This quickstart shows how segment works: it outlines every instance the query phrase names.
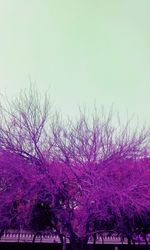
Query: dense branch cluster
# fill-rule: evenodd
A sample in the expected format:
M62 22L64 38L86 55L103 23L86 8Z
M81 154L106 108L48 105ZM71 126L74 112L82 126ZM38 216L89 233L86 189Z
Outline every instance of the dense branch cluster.
M97 233L116 233L131 240L135 234L148 232L150 219L150 170L149 147L150 141L149 130L144 129L132 131L128 122L123 126L118 122L117 126L113 125L113 114L112 110L107 116L102 110L101 116L95 112L90 120L82 111L77 122L62 122L59 115L52 113L47 97L45 97L43 103L35 90L31 89L29 91L25 91L16 99L10 103L7 100L7 105L1 106L0 137L0 226L2 231L9 228L21 230L26 229L37 231L49 230L58 233L62 242L64 237L68 237L72 245L72 249L77 249L76 244L81 242L86 244L92 234L94 238Z

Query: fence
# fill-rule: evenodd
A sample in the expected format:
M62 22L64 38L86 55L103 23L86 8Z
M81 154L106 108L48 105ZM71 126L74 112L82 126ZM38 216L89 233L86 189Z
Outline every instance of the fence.
M33 242L33 241L35 234L29 231L21 231L23 232L12 230L8 230L8 231L4 233L2 237L0 238L0 242L21 242L28 243ZM97 234L96 244L113 244L115 245L124 244L126 245L128 243L126 237L123 242L121 239L121 238L114 235L111 236L105 235L102 236ZM59 245L60 241L59 236L53 233L53 234L51 233L45 232L41 234L36 236L35 238L35 242L38 243L58 243ZM137 236L135 240L135 244L145 244L145 241L139 236ZM94 238L90 237L88 243L89 244L93 244L93 239ZM147 239L149 243L150 241L150 235L147 235ZM66 242L69 243L69 241L67 238Z

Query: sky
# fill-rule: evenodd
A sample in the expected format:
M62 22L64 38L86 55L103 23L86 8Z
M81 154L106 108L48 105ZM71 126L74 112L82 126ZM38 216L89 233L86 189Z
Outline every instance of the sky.
M90 110L95 104L98 109L102 105L107 110L113 105L120 114L123 120L128 115L138 117L140 122L150 124L150 23L150 0L48 0L0 0L0 93L6 93L9 98L16 96L20 89L28 88L31 82L38 88L39 92L43 93L48 92L54 105L61 111L64 116L69 115L73 117L77 114L79 106L85 106Z

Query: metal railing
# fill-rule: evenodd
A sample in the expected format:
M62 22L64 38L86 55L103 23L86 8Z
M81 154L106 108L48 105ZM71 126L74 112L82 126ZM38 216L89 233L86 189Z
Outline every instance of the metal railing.
M5 232L4 233L0 239L0 242L26 242L26 243L35 241L33 242L37 243L60 243L60 240L58 235L50 233L38 233L35 238L35 233L34 233L30 231L24 231L20 232L13 230L7 230L9 231ZM119 237L115 235L110 236L104 235L102 236L98 234L97 233L96 244L128 244L128 242L126 238L122 241L121 237ZM136 241L135 239L135 244L145 244L145 240L140 237L137 237ZM89 239L88 244L93 244L93 242L94 240L92 236ZM150 236L149 234L147 238L149 243L150 243ZM66 239L66 243L69 243L69 239Z

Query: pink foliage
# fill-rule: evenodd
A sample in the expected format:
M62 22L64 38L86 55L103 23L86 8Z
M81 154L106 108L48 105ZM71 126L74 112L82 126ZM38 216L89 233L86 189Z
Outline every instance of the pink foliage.
M57 232L61 236L83 238L92 234L97 230L107 229L110 228L115 231L119 227L125 228L123 218L128 218L128 221L135 220L136 217L148 216L150 204L150 159L148 154L149 150L149 131L142 130L139 134L135 131L132 136L128 128L128 123L123 128L115 129L111 123L112 117L111 111L107 118L103 112L101 119L94 114L90 123L84 114L80 114L81 116L78 121L74 124L69 121L66 125L60 122L58 115L51 117L49 126L47 122L50 116L48 104L46 98L43 108L40 107L40 101L35 94L31 92L29 96L26 94L19 99L7 110L2 110L2 123L0 123L0 202L0 227L8 228L13 227L24 228L29 227L34 213L36 214L38 205L43 209L47 210L51 219L51 225ZM96 229L95 223L99 224Z

